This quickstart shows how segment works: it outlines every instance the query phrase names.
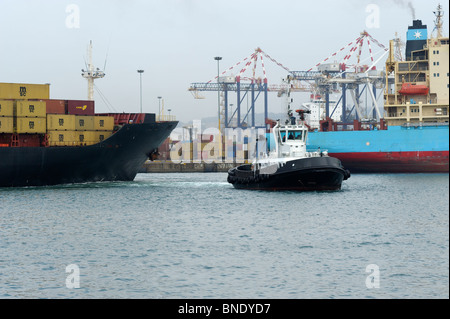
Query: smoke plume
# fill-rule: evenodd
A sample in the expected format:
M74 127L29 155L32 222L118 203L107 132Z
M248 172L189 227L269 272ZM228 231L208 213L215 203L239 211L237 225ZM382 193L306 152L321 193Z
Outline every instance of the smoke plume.
M414 21L416 18L415 9L411 1L395 0L394 0L394 4L395 3L400 6L405 8L409 9L413 19Z

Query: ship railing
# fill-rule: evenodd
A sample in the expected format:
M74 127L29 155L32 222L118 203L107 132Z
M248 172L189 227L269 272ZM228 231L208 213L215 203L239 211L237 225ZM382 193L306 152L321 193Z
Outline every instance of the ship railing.
M411 123L406 123L402 125L402 127L406 128L410 128L429 127L446 126L450 126L448 122L440 122L426 123L419 122L421 123L415 122Z
M172 115L157 115L156 117L156 121L159 122L167 122L176 121L176 116Z
M328 155L328 150L318 150L316 151L312 151L306 152L306 157L319 157Z
M105 116L109 116L114 117L114 119L115 125L136 124L143 123L145 119L146 115L145 113L100 113L96 115Z

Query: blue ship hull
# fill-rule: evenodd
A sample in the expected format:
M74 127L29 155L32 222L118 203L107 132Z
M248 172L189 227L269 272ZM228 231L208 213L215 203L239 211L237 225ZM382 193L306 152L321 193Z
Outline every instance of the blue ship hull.
M412 173L427 172L449 172L449 125L435 125L433 126L411 126L407 127L393 126L385 130L336 131L324 132L313 132L309 133L307 146L308 150L316 150L320 148L328 151L330 156L338 157L344 166L352 172L368 172L385 173L408 172Z
M396 126L389 127L385 130L332 131L325 132L319 131L310 132L307 141L307 151L313 151L319 149L328 151L329 156L338 158L347 169L354 173L436 173L449 172L449 125L431 125L429 126L412 126L408 127ZM273 136L268 137L269 147L273 144Z

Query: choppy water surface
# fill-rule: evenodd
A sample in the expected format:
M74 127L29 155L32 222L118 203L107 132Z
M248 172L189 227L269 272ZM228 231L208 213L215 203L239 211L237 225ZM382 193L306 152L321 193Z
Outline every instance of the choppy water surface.
M0 189L0 298L296 298L449 298L449 174L354 175L343 183L342 191L302 193L235 190L226 180L225 173L187 174L140 174L133 183L100 183L37 188ZM65 280L76 273L65 269L70 265L79 268L79 288L70 289Z

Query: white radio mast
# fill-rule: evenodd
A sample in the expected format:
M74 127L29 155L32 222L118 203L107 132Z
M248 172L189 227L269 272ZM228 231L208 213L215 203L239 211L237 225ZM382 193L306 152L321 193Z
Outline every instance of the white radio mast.
M444 13L442 9L442 6L439 4L436 11L432 13L434 13L436 17L435 24L435 28L437 31L437 33L436 38L440 38L443 37L443 33L442 28L443 30L443 24L442 20Z
M95 69L93 64L92 61L92 39L88 47L88 53L89 63L87 66L87 70L82 69L82 76L87 79L88 83L88 100L94 100L94 80L101 78L103 78L105 75L104 71L103 71L98 68Z

